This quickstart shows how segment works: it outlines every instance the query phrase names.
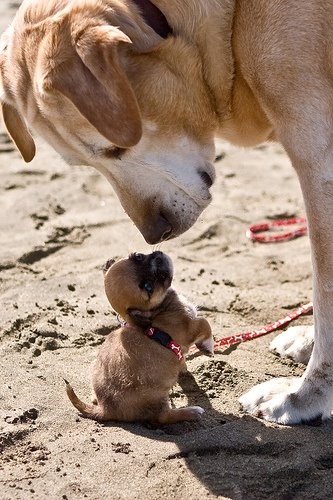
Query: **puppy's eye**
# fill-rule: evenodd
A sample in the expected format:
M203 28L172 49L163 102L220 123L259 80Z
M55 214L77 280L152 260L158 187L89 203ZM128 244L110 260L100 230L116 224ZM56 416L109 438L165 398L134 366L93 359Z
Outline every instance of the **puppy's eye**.
M144 259L144 254L135 252L136 253L131 254L131 258L136 261L138 262L142 262Z
M154 288L153 287L152 283L150 282L144 282L141 287L143 289L149 294L151 294L152 293Z
M115 159L121 159L124 154L125 154L126 150L125 148L122 148L114 146L113 147L107 148L104 151L104 155L106 158Z

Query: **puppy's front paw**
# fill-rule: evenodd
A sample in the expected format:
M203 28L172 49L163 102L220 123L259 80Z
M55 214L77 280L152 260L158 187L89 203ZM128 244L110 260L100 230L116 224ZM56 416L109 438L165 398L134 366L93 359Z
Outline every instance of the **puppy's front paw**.
M206 339L203 341L196 344L195 343L196 346L200 351L208 356L213 357L214 355L214 340L211 336L210 338Z
M314 338L314 327L302 325L288 328L288 329L274 338L269 347L270 351L282 357L287 357L299 363L307 364L310 358L313 346Z

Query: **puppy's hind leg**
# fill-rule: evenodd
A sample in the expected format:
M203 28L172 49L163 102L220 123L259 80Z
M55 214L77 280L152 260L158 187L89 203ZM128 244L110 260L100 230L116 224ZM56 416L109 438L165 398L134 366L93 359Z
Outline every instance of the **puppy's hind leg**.
M169 405L162 410L162 412L158 415L157 422L163 424L170 424L185 421L196 421L201 419L204 412L204 409L199 406L192 406L180 408L172 408L171 409Z

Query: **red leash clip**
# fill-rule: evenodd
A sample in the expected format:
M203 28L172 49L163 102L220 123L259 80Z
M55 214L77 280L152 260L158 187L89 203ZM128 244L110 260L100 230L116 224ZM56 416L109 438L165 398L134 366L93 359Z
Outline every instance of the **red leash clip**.
M246 231L246 237L254 241L265 243L277 242L286 241L293 239L306 234L308 230L307 225L306 219L303 217L294 217L292 218L280 219L269 221L264 221L250 225ZM294 225L298 223L298 227L294 228L293 230L281 231L269 234L262 234L274 228L292 225Z

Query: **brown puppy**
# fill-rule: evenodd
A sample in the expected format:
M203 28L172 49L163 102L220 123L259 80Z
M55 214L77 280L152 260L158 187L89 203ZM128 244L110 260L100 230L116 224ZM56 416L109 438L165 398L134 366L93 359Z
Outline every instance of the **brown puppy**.
M113 308L128 322L116 331L108 335L93 366L92 383L96 398L92 404L86 404L79 400L68 382L66 386L68 397L76 408L86 417L102 421L112 420L123 421L152 421L162 423L173 423L186 420L198 420L204 411L200 406L187 407L176 409L170 407L168 393L177 380L180 372L186 370L184 356L194 342L203 351L213 355L213 341L210 327L206 319L197 317L195 308L171 288L173 270L170 258L161 252L154 252L148 255L136 253L117 262L109 261L105 269L105 287L107 296Z

